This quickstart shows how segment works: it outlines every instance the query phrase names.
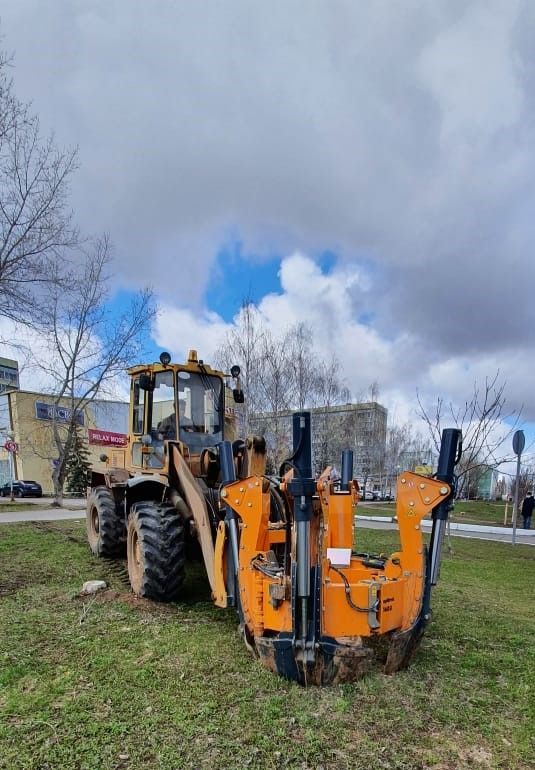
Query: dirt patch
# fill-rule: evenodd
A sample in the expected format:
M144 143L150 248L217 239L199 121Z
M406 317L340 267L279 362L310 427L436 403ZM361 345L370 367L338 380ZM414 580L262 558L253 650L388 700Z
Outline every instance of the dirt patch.
M65 527L59 527L48 522L42 522L32 522L33 527L41 531L58 535L72 542L85 545L86 541L85 537L81 535L75 535Z
M24 576L18 576L10 578L3 578L0 582L0 597L13 594L29 585L30 581Z

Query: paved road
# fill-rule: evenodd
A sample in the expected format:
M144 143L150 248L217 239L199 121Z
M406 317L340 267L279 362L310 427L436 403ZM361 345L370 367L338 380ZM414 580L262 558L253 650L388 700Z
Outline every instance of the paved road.
M0 523L12 523L34 521L51 521L60 520L85 519L85 510L78 509L74 510L67 510L49 509L47 510L26 511L16 512L0 513Z
M77 519L81 519L85 518L85 507L86 503L84 499L65 500L63 509L50 508L50 500L42 500L38 498L26 498L20 502L21 507L26 503L31 503L36 506L29 509L17 511L0 512L0 523L12 523L30 521L47 521ZM16 500L14 506L19 505Z
M488 540L511 543L511 535L498 533L488 533L452 530L451 537L463 537L473 539ZM357 524L357 527L387 530L393 530L397 529L397 525L391 522L368 521L360 519ZM518 529L516 535L516 540L517 544L535 545L535 537L522 534L522 530Z

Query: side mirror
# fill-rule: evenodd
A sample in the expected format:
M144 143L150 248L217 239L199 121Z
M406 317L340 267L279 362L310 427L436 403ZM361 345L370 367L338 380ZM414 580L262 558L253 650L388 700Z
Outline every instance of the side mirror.
M148 391L154 391L154 381L149 374L141 374L139 378L139 386L141 390Z
M234 389L233 392L233 396L235 403L239 403L240 404L244 403L244 394L242 390L240 389Z

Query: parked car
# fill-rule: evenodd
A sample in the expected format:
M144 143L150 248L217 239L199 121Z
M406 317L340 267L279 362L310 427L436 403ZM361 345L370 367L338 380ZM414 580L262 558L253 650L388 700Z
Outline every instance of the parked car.
M42 497L42 489L41 485L34 481L30 480L17 480L13 482L13 494L17 497ZM9 482L0 487L0 493L2 497L11 496L11 483Z

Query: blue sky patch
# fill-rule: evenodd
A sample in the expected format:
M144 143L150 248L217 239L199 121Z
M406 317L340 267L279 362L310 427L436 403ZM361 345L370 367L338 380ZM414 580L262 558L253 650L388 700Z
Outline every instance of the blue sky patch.
M249 300L258 305L266 294L281 293L279 273L283 257L279 255L261 259L253 255L244 254L241 241L223 247L218 253L204 297L205 306L219 315L227 322L231 321L245 300ZM319 255L316 260L323 274L328 274L336 264L337 258L333 251L326 250Z

